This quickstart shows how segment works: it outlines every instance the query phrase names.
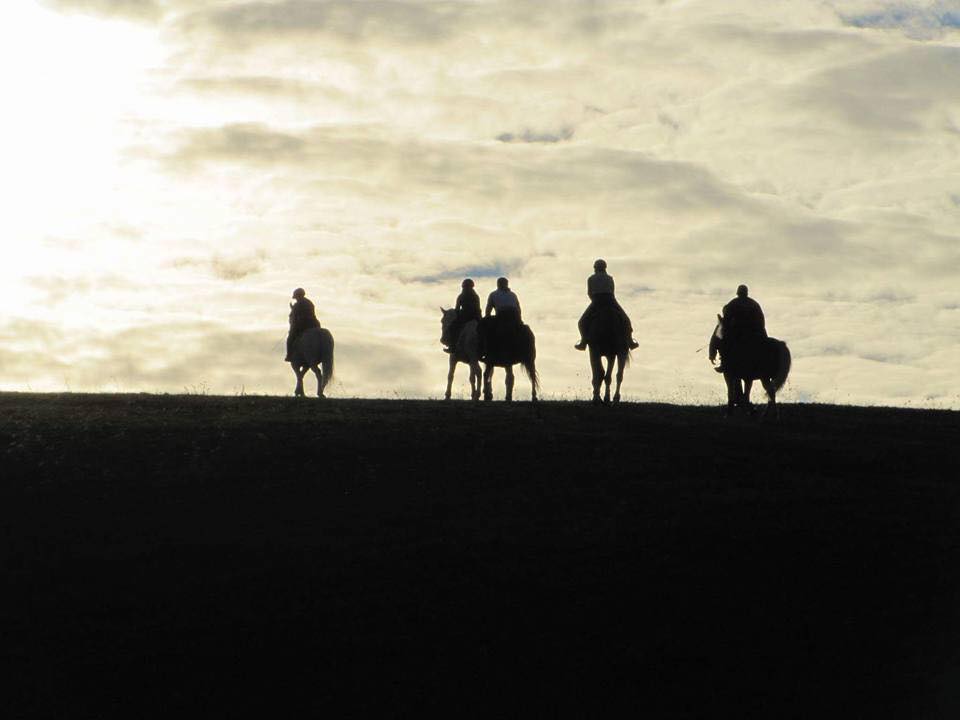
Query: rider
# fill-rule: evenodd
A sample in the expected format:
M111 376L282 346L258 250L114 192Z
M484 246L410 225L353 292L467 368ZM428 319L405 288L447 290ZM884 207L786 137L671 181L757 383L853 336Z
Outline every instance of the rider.
M294 301L290 304L289 323L289 332L287 340L287 353L284 361L290 362L294 343L304 331L310 328L321 328L320 323L316 316L315 305L306 297L304 288L298 288L293 291L292 297Z
M443 340L444 344L448 345L444 352L452 353L461 329L468 323L474 320L478 322L482 319L479 296L474 289L475 283L471 278L465 278L461 285L462 291L456 301L457 318L450 328L448 333Z
M631 321L615 297L615 285L613 277L606 273L607 263L602 259L597 259L594 264L594 274L587 279L588 298L592 301L582 315L578 323L580 335L580 341L574 346L578 350L585 350L586 346L585 338L591 321L600 306L610 305L615 309L627 334L630 349L636 349L639 345L633 338L633 330Z
M748 287L742 284L737 287L736 297L724 306L722 312L725 344L736 352L768 337L765 327L765 320L763 312L758 302L748 296ZM714 369L720 373L725 372L724 363L721 355L721 364Z
M497 289L489 294L484 314L485 318L490 316L492 311L495 311L497 317L511 320L517 325L521 325L521 309L518 297L509 287L509 282L507 278L501 276L497 281Z

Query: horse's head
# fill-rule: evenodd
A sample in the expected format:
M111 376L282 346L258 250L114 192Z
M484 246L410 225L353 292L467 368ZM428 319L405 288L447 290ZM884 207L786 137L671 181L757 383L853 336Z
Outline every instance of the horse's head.
M717 323L710 338L709 345L709 358L711 363L715 363L717 353L718 353L724 334L724 321L722 316L718 313L717 318Z
M457 318L457 312L455 308L445 309L441 305L440 309L442 314L441 321L441 325L444 335L449 328L450 328Z

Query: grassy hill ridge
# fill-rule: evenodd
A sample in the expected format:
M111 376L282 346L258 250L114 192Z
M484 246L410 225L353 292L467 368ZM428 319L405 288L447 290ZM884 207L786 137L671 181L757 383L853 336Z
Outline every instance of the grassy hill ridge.
M495 403L182 396L0 394L0 453L10 610L5 649L19 667L13 705L24 713L94 715L144 704L168 713L197 706L215 712L285 705L321 710L348 698L359 715L380 708L502 706L520 712L603 708L623 701L654 716L696 717L734 707L741 716L806 716L939 717L956 706L960 533L960 488L956 480L960 412L786 404L779 424L722 418L717 408L635 404L600 409L584 403Z

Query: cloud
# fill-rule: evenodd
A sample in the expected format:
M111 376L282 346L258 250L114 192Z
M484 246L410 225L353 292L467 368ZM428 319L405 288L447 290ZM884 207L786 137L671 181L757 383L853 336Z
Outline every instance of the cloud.
M516 134L507 132L499 134L496 139L501 142L508 143L518 142L529 143L556 143L571 139L574 133L573 128L565 127L555 133L545 132L537 132L529 129L525 129L520 133Z
M411 278L416 282L428 284L446 284L454 280L458 281L467 278L495 278L510 275L512 265L501 263L493 263L488 265L478 266L465 266L442 271L429 275L424 275Z
M814 76L801 90L801 101L834 114L860 132L912 133L934 120L936 111L945 112L960 100L960 48L919 45L915 45L823 71Z
M175 258L172 262L172 266L176 268L185 268L200 267L208 270L218 279L230 281L239 280L258 273L263 270L266 253L260 250L253 254L228 257L217 253L211 257L183 257Z
M135 285L119 274L107 274L109 275L72 277L66 276L42 275L27 278L27 283L33 288L41 292L43 305L49 307L72 302L83 296L99 292L126 292L134 289Z
M249 39L278 39L294 37L326 36L349 42L363 42L377 39L405 43L435 43L451 35L462 13L458 3L426 3L383 0L367 0L363 2L348 0L329 0L322 2L311 0L287 0L279 2L244 2L218 6L193 12L182 22L186 32L212 31L231 42L242 42Z
M924 40L940 37L944 32L960 28L960 5L954 0L938 0L922 2L882 1L871 0L854 4L838 10L844 24L858 28L893 30L899 30L912 39Z
M159 0L41 0L47 5L60 12L74 12L133 20L150 22L159 20L162 16L164 11L163 6Z

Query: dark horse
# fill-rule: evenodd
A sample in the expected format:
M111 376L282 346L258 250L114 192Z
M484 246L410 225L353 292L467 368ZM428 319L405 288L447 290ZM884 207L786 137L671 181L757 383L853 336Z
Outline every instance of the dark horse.
M485 400L493 400L492 378L495 367L503 367L506 372L506 401L512 401L514 382L513 365L518 363L522 365L531 382L532 393L531 400L536 402L539 383L535 362L536 354L535 336L529 326L517 323L507 316L503 317L494 316L484 319L482 327L484 351L483 361L485 366L483 377L483 392Z
M611 303L597 309L589 329L586 340L589 350L589 355L592 373L593 402L609 404L611 400L610 390L614 361L617 360L616 387L612 402L616 403L620 401L620 391L625 367L630 362L630 338L622 319ZM600 391L601 383L605 383L605 393L601 402ZM606 369L602 362L606 359Z
M785 342L774 338L762 338L745 345L737 351L733 352L725 348L727 342L724 338L724 319L718 314L718 322L710 339L709 346L709 359L714 364L719 351L724 369L724 379L727 385L728 403L725 411L729 414L738 406L752 413L753 407L750 401L750 393L753 381L759 379L769 398L764 414L772 408L779 418L779 410L776 404L776 393L786 381L791 367L791 355Z

